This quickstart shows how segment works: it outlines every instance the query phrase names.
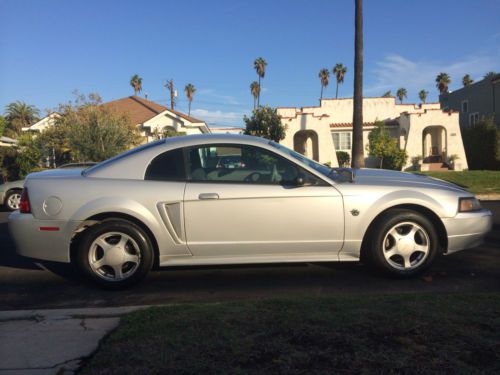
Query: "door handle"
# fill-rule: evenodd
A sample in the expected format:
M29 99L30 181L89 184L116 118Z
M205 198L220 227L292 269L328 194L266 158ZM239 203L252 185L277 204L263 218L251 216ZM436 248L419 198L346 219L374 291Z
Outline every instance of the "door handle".
M216 193L201 193L203 194L199 194L198 198L201 200L219 199L219 195Z

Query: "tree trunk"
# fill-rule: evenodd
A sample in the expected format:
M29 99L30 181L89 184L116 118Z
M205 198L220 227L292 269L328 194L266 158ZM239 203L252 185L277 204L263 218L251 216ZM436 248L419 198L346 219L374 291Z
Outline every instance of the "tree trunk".
M323 86L324 88L323 84L321 84L321 88L320 101L322 100L323 92Z
M338 89L339 83L337 80L336 87L336 100L338 97Z
M189 103L188 116L190 116L191 104L191 100L189 100Z
M363 138L363 53L363 29L362 6L362 0L355 0L355 44L354 79L353 117L353 129L352 152L352 162L351 166L354 168L363 168L365 164L364 161Z
M261 78L259 74L259 80L258 82L259 86L259 90L257 98L257 107L260 107L260 100L261 84Z

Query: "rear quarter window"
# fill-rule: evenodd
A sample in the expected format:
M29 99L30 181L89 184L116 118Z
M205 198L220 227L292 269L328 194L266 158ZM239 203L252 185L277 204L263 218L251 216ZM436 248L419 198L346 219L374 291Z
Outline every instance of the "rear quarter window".
M145 176L145 180L164 181L176 181L185 180L186 176L183 153L182 149L173 150L165 152L157 156L151 161L146 170Z

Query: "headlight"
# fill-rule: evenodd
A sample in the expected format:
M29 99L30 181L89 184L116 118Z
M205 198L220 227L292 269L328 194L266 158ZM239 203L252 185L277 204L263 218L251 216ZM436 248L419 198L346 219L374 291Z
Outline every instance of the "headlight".
M472 198L459 198L459 212L466 212L477 211L482 209L480 202L475 198L471 197Z

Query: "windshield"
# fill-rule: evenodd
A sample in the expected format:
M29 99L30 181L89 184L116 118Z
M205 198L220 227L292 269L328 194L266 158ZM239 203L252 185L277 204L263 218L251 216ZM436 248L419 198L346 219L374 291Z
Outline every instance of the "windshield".
M332 170L330 167L326 166L308 158L303 155L288 148L280 144L270 141L269 144L270 145L294 158L295 159L310 167L327 177L331 178L330 174Z

